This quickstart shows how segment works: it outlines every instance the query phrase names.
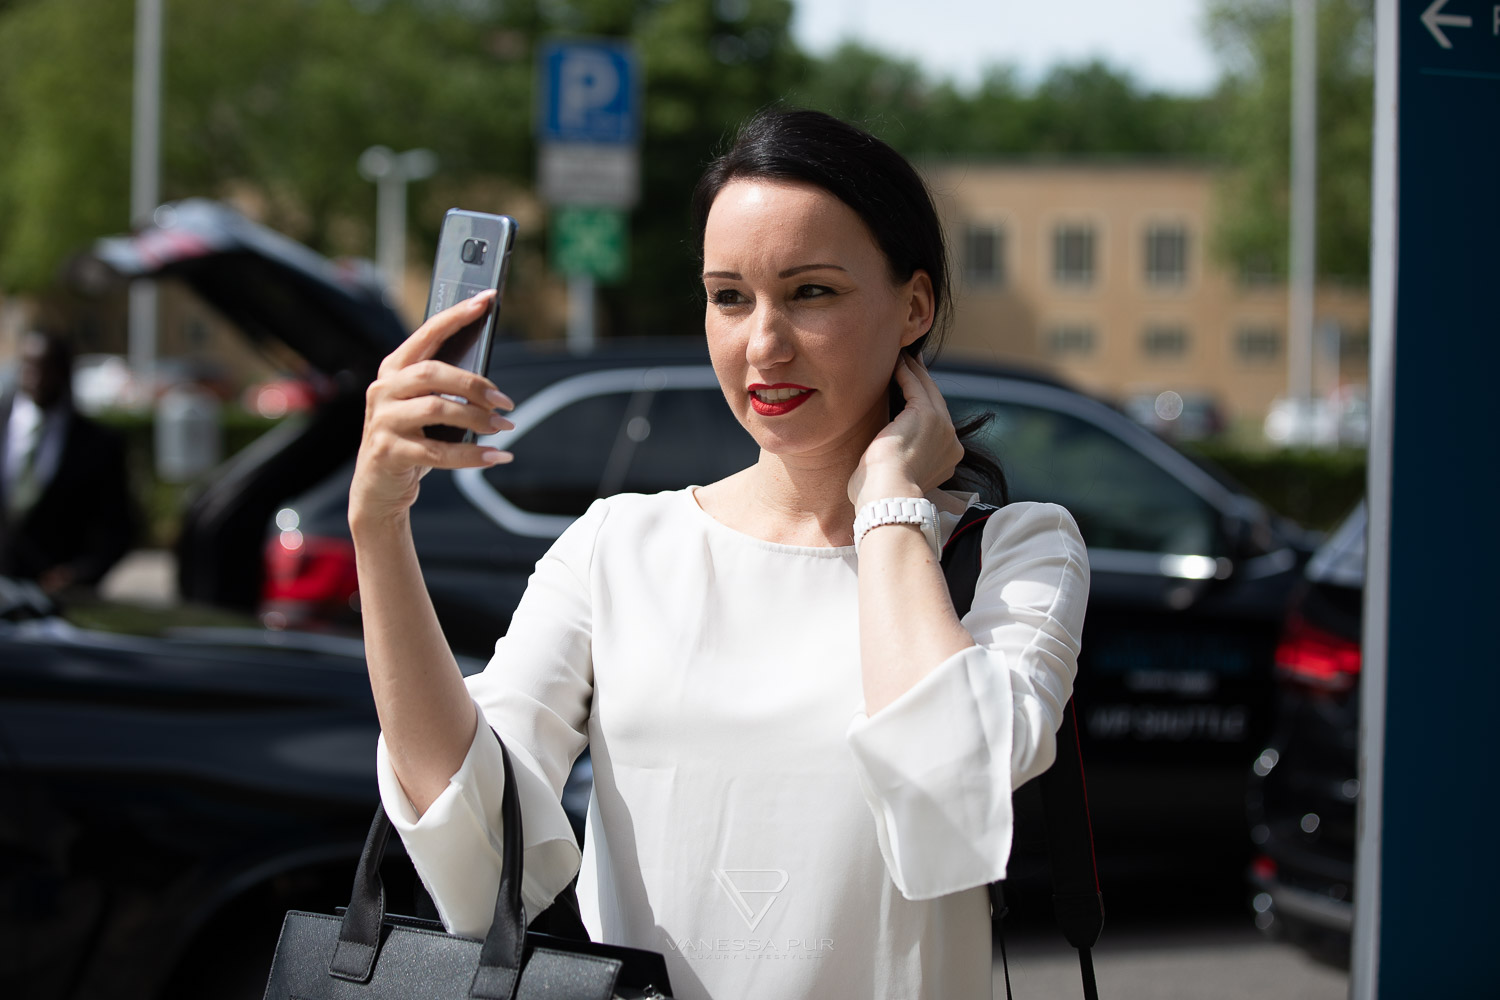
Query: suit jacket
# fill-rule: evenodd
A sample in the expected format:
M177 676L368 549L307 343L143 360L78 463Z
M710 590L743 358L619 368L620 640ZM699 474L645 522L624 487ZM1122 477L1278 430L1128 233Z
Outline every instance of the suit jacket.
M95 584L129 549L134 539L137 520L129 488L124 443L119 436L70 408L61 452L55 472L35 504L13 523L0 503L0 575L33 580L53 567L69 566L78 584ZM9 421L13 396L0 397L0 470L8 438L3 425Z

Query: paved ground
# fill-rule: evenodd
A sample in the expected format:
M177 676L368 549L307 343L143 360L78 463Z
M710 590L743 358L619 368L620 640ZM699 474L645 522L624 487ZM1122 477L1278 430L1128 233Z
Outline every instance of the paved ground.
M1150 925L1116 929L1107 926L1094 955L1097 981L1102 1000L1345 1000L1348 995L1348 973L1312 960L1292 945L1267 941L1244 916L1214 916L1191 926ZM1077 955L1056 932L1030 928L1006 937L1015 1000L1058 1000L1083 996ZM995 997L1004 997L1004 985L997 966Z

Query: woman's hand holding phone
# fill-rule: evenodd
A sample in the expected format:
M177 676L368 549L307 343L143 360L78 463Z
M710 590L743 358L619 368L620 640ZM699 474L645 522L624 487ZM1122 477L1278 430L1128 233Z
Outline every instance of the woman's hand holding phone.
M857 510L872 501L898 496L923 496L938 488L952 476L964 452L942 394L920 359L902 351L893 374L905 397L906 405L874 438L863 454L849 482L848 493Z
M485 376L433 359L446 338L480 317L491 307L496 292L486 291L434 314L383 361L376 380L367 389L364 428L350 495L350 519L402 517L416 499L420 480L430 468L453 469L490 466L512 460L511 453L481 444L438 440L424 434L424 427L439 425L468 429L482 436L514 427L496 409L514 409L514 403Z

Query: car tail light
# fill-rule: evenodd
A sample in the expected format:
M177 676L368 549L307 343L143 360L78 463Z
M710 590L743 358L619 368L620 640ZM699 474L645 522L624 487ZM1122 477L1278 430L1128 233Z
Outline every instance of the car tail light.
M302 624L305 620L347 616L357 608L357 579L353 542L343 539L306 536L298 529L281 530L265 547L265 580L262 595L262 619L269 627L280 628Z
M1346 639L1313 626L1298 614L1290 617L1275 654L1276 671L1285 680L1320 690L1338 692L1350 690L1354 685L1361 667L1361 650L1358 641Z

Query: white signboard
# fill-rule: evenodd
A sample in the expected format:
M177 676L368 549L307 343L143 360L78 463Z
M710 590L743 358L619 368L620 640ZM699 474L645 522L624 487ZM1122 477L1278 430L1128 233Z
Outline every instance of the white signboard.
M540 145L538 171L543 200L555 205L587 205L630 208L638 201L640 186L639 153L633 145L609 143L552 143Z

